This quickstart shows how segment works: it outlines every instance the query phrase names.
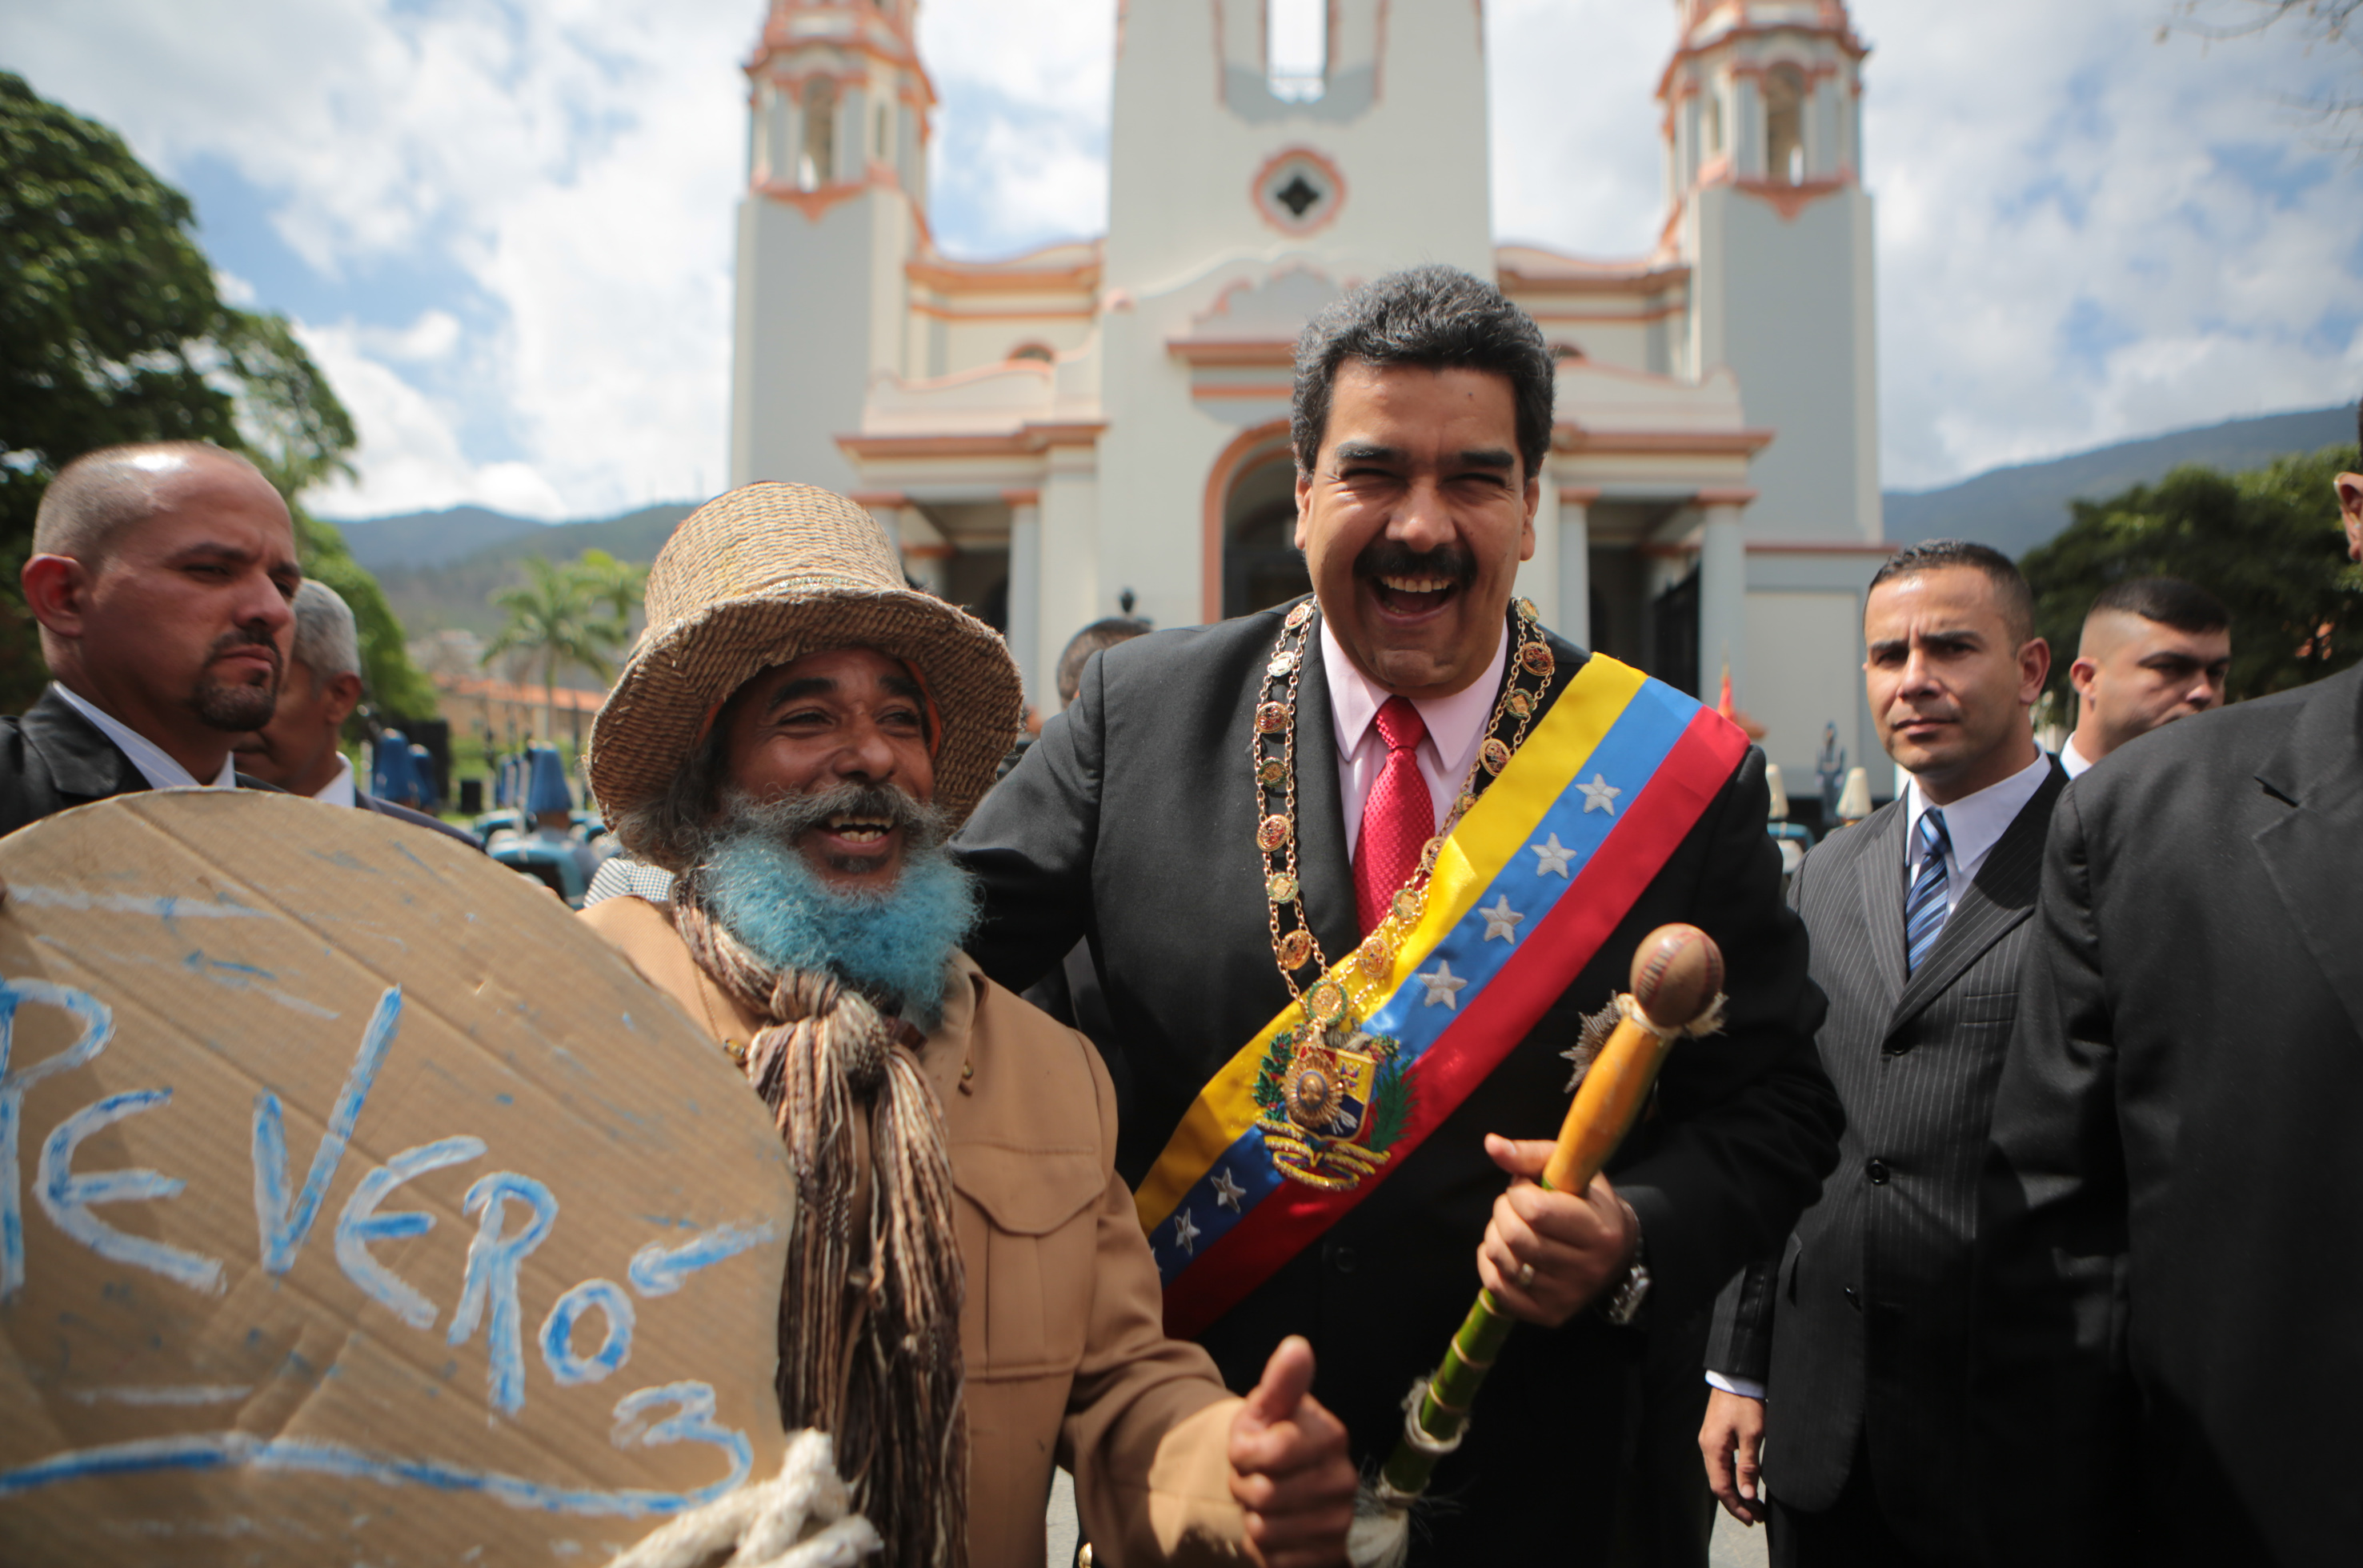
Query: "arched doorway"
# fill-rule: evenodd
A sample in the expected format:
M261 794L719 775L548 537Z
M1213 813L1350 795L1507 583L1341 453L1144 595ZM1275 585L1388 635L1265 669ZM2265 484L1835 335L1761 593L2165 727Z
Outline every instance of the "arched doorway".
M1293 544L1296 517L1293 460L1283 432L1269 446L1247 455L1235 469L1223 505L1222 615L1226 618L1250 613L1309 592L1311 584L1303 556Z

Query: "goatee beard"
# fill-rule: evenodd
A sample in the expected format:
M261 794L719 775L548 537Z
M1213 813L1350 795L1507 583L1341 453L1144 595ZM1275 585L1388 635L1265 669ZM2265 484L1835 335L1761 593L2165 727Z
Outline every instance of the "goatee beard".
M276 643L268 633L240 629L223 635L207 650L205 667L209 670L214 660L239 647L258 646L268 650L272 663L270 679L261 684L231 684L202 673L190 697L190 707L201 723L218 731L254 732L269 723L274 712L282 665Z

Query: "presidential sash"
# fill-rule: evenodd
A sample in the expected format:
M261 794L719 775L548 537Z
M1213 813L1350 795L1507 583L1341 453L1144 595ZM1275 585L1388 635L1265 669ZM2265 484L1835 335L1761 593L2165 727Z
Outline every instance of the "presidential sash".
M1670 687L1596 654L1580 668L1515 755L1448 837L1431 874L1425 912L1376 990L1383 999L1358 1027L1317 1031L1294 1002L1265 1026L1201 1091L1135 1196L1161 1275L1168 1333L1191 1338L1214 1322L1376 1187L1496 1067L1592 959L1721 790L1749 744L1736 726ZM1301 1037L1313 1039L1315 1066L1302 1064ZM1351 952L1329 971L1342 982Z

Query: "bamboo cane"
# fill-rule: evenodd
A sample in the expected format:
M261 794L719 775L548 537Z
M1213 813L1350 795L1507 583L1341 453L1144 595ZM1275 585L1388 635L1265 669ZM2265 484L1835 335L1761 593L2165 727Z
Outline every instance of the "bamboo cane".
M1630 993L1616 999L1621 1017L1574 1094L1540 1184L1548 1189L1577 1194L1585 1189L1625 1137L1645 1102L1665 1053L1682 1033L1710 1032L1719 1015L1724 962L1713 940L1694 927L1672 923L1652 932L1634 955ZM1409 1509L1425 1490L1437 1461L1459 1445L1476 1396L1515 1321L1489 1290L1480 1288L1476 1301L1448 1344L1440 1365L1407 1402L1405 1429L1349 1539L1349 1556L1362 1568L1402 1562L1407 1554Z

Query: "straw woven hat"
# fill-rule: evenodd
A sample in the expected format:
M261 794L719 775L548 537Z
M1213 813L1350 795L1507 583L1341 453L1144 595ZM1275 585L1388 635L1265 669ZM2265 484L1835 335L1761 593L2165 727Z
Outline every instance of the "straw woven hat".
M996 766L1020 731L1023 716L1022 681L1000 634L950 603L907 588L895 549L871 513L844 497L809 486L766 482L742 487L714 500L683 521L660 552L646 584L647 628L594 722L587 766L592 789L609 821L660 794L705 739L727 700L754 674L819 651L855 646L872 648L910 665L924 684L942 730L935 758L935 799L957 825L993 783Z

